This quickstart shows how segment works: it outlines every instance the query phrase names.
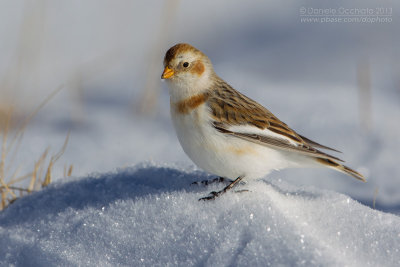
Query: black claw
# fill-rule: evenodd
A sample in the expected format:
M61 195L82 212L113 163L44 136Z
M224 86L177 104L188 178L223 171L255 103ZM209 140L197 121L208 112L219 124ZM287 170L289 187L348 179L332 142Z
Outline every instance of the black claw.
M204 201L209 200L213 200L218 197L221 193L221 191L217 192L213 191L208 194L211 196L204 197L199 199L199 201L203 200Z

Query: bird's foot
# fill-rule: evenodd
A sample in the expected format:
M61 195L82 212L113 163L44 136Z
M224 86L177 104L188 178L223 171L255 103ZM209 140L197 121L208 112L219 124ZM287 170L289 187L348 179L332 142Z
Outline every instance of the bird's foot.
M202 185L206 186L210 184L217 183L227 183L232 181L226 178L220 177L218 177L213 179L208 180L204 180L199 182L194 182L190 184L193 185Z
M199 201L204 201L213 200L220 196L221 195L225 193L231 189L243 179L243 176L239 176L238 178L233 181L223 189L220 191L216 192L214 191L210 192L209 196L205 197L199 199ZM248 191L246 190L241 190L238 192L243 191Z

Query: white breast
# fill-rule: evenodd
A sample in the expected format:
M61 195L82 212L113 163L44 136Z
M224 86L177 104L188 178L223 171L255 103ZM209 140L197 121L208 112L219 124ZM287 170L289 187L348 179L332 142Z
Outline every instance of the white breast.
M244 140L218 132L211 124L211 119L207 105L203 104L187 114L181 114L176 112L172 103L171 108L171 116L179 141L185 152L194 163L199 167L211 173L216 175L233 179L243 175L247 178L259 178L264 176L274 169L279 169L289 167L285 152L280 152L276 150Z

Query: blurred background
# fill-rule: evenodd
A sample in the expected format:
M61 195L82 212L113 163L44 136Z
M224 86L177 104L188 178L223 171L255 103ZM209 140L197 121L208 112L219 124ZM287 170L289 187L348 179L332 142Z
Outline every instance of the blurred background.
M52 168L53 180L61 179L73 167L72 176L84 176L89 173L106 172L148 161L171 166L189 167L193 166L180 147L170 121L168 89L160 80L163 56L169 47L180 42L190 43L207 54L213 62L216 72L235 88L258 101L298 132L316 141L344 152L339 155L350 166L365 174L369 181L365 184L330 170L287 170L271 174L267 179L284 179L299 185L310 186L342 192L372 207L400 215L400 167L398 153L400 149L400 64L399 1L284 1L189 1L169 0L129 1L85 0L55 1L3 0L0 5L0 125L3 136L1 178L17 177L16 173L29 173L48 147L51 154L56 154L62 147L68 134L69 139L64 153ZM4 149L11 146L17 151L4 156Z

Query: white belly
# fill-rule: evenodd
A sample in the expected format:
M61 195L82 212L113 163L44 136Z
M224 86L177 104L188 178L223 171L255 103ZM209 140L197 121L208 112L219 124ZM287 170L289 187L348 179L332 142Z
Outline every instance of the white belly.
M171 115L178 138L183 149L192 161L199 167L213 174L223 177L234 179L241 175L247 178L261 178L271 171L289 167L289 163L285 156L285 152L280 152L265 146L260 145L218 132L211 124L211 122L207 114L206 105L202 105L188 114L179 114L171 107Z

